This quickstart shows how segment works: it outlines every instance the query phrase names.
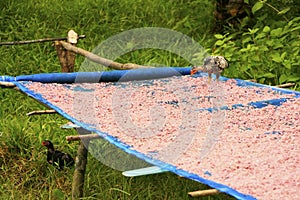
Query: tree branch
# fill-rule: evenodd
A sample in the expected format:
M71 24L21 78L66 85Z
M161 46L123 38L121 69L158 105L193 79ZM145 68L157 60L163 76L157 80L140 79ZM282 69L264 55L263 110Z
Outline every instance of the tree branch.
M27 116L36 115L47 114L51 114L58 113L54 110L35 110L37 111L32 111L26 114Z
M113 69L122 70L128 69L147 68L153 68L150 66L144 66L136 64L130 63L122 64L99 56L88 51L74 46L66 42L62 41L60 41L63 47L69 51L71 51L81 55L84 56L90 60L103 65L109 67Z

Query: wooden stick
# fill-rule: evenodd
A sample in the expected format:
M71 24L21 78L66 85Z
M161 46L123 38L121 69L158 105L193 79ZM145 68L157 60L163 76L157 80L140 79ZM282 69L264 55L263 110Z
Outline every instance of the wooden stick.
M87 162L88 148L89 140L83 141L85 140L81 140L79 146L78 145L77 155L75 161L75 168L73 177L72 190L72 200L79 199L83 197L85 174ZM62 68L62 72L70 72L74 71L75 57L75 52L72 52L62 47L62 43L56 42L55 41L55 45L61 64ZM68 45L72 47L76 48L75 45L77 42L76 38L77 33L75 31L71 30L68 33L67 41L70 43L64 42ZM77 128L79 129L76 129L81 135L90 133L81 128Z
M54 110L38 110L36 111L32 111L26 114L27 116L36 115L45 114L49 114L58 113Z
M245 80L245 81L257 83L257 80L253 79L248 79L250 80Z
M10 82L6 82L0 81L0 87L8 88L12 88L18 90L20 89L18 87L17 88L15 84Z
M75 60L76 53L66 50L59 41L55 41L54 43L55 49L56 49L60 64L61 64L61 71L64 72L74 72ZM70 46L75 46L77 43L78 34L73 30L69 30L71 31L68 31L68 44L72 45Z
M0 81L0 86L7 87L15 87L17 86L13 83L9 82Z
M275 87L282 88L286 88L291 87L295 85L295 83L287 83L279 85L278 85Z
M77 155L75 161L75 168L73 177L72 190L72 200L76 200L82 198L83 196L84 183L85 179L85 174L87 162L87 158L88 152L87 147L85 147L85 144L81 141L78 147ZM86 144L86 145L88 145L88 141Z
M45 42L56 41L60 41L64 40L67 41L68 39L68 37L60 37L58 38L47 38L32 40L21 41L5 42L0 42L0 45L20 45L25 44L38 43ZM87 36L83 35L79 35L78 38L79 39L85 38Z
M192 197L202 197L206 196L213 195L220 193L218 190L214 189L210 189L206 190L202 190L190 192L187 194Z
M97 134L88 134L84 135L78 135L66 136L66 140L68 141L72 141L85 140L99 139L101 137Z
M103 65L109 67L113 69L122 70L128 69L147 68L153 68L150 66L144 66L136 64L130 63L122 64L99 56L88 51L74 46L66 42L62 41L60 41L63 47L69 51L71 51L86 57L86 58L90 59L90 60Z

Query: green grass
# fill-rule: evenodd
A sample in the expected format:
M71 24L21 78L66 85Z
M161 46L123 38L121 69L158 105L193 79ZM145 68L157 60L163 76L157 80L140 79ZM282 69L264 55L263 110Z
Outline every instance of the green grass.
M13 41L65 36L70 29L74 29L77 33L88 36L79 42L78 46L87 50L92 50L103 41L121 32L135 28L150 27L162 27L178 31L192 38L205 48L209 49L214 45L215 39L210 32L213 26L213 4L208 0L198 1L122 0L118 1L110 0L61 1L55 0L47 0L43 1L31 0L27 2L15 0L0 1L0 41ZM63 130L58 127L68 122L62 117L57 115L25 116L29 111L44 109L42 105L17 91L10 89L0 89L0 100L1 104L0 117L0 199L70 199L73 168L61 172L46 163L46 151L41 145L41 141L45 139L51 139L58 148L75 156L77 149L77 142L66 143L64 136L78 134L72 130ZM187 192L207 188L205 185L168 173L132 178L126 178L119 172L104 165L89 154L84 191L86 199L125 199L181 200L188 199ZM51 43L41 43L28 45L0 46L0 75L18 76L16 75L60 71L60 67L54 47ZM179 56L162 50L148 49L144 49L126 53L117 60L124 63L128 62L141 64L175 66L185 66L191 64ZM226 195L221 194L201 199L234 199ZM80 69L80 65L85 59L80 56L76 56L76 70Z

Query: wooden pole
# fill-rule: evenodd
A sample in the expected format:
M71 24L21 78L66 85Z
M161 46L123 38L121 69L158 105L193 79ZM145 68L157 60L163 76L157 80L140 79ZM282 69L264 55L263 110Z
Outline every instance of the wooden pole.
M76 200L82 198L84 193L83 191L84 185L86 168L87 162L88 150L89 140L86 140L82 139L78 147L77 155L75 161L75 169L73 177L72 190L72 200ZM90 132L82 128L76 128L77 132L82 136L87 135L92 135Z
M89 140L83 141L85 140L81 140L78 147L77 154L75 161L75 168L73 176L72 189L72 200L79 199L83 197L84 191L83 193L85 174L87 162L88 149ZM55 45L61 66L62 72L72 72L74 71L75 59L75 52L70 51L62 46L62 41L55 41ZM78 37L76 32L72 30L71 29L68 33L68 39L65 43L73 47L77 44L77 41ZM89 132L81 128L77 128L79 134L85 134L89 133Z
M151 66L144 66L136 64L130 63L123 64L121 63L115 62L111 60L101 57L88 51L74 46L64 41L59 41L60 44L67 50L75 53L84 56L90 60L103 65L107 67L109 67L113 69L122 70L134 69L141 68L154 68Z
M202 190L190 192L187 194L192 197L202 197L206 196L213 195L220 193L218 190L214 189L210 189L206 190Z
M76 55L74 52L66 50L59 41L55 41L54 43L59 59L61 66L61 71L64 72L74 72L75 59L75 55ZM77 43L78 36L76 32L72 30L71 29L68 33L68 44L71 46L75 46Z
M72 190L72 200L74 200L82 198L84 193L83 191L85 178L85 173L86 169L87 161L88 150L83 141L81 141L78 147L77 154L75 161L75 169L73 177ZM88 142L86 142L86 145L88 145Z

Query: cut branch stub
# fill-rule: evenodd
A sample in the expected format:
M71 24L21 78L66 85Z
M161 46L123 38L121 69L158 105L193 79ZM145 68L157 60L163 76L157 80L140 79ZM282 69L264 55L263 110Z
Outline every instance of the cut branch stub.
M68 40L67 41L72 44L77 44L78 36L78 35L74 30L70 30L68 33Z

